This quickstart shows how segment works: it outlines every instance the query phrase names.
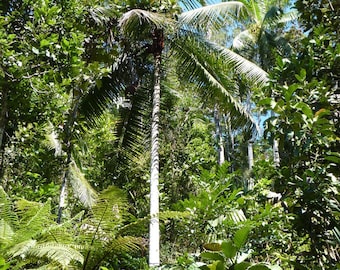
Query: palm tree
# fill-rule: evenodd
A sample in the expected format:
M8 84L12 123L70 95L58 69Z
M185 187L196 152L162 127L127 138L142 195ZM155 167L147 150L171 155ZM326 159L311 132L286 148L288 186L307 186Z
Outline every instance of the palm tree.
M268 71L275 65L275 53L284 56L291 54L291 47L288 42L283 33L284 27L295 19L297 15L296 11L292 10L288 12L285 12L285 7L286 9L291 1L286 0L282 1L278 0L240 0L238 1L244 5L247 15L247 20L239 33L233 38L233 49L245 57L254 61L260 65L262 69Z
M158 151L159 143L158 132L160 104L161 78L166 80L168 63L177 70L178 80L182 83L194 83L197 87L198 92L205 98L211 99L213 104L217 103L224 108L228 108L231 115L243 125L255 126L255 121L243 106L238 96L235 84L230 78L229 73L242 74L254 83L264 83L267 78L265 72L254 64L235 53L206 39L201 30L198 31L192 27L194 21L207 16L214 17L216 21L227 18L226 14L239 14L240 4L228 3L212 5L210 9L198 9L196 13L190 12L178 14L178 6L174 5L158 7L161 12L152 12L150 6L145 6L139 6L126 11L119 21L119 27L121 32L120 41L121 56L114 66L111 76L103 78L103 84L90 92L88 98L84 98L80 111L93 117L105 108L105 104L114 102L112 97L117 95L122 89L129 89L129 97L132 101L128 108L131 113L138 101L133 98L149 86L153 89L153 104L151 126L150 213L150 233L149 262L150 266L156 266L160 264L159 253L159 223L158 219L159 207L159 193L158 189L159 175L159 155ZM126 132L131 127L127 126L124 133L131 136L132 132ZM128 123L140 125L140 121L132 121ZM148 78L149 74L153 74L153 79ZM153 55L153 60L149 59L149 55ZM134 147L136 142L129 145ZM90 108L89 112L84 108ZM177 14L178 19L173 14ZM221 18L220 14L224 14Z
M246 8L249 21L246 25L246 29L240 32L233 40L233 49L248 59L251 59L257 63L264 70L269 71L275 64L275 56L278 54L285 57L291 53L291 47L288 41L283 34L283 30L289 21L290 22L296 18L296 11L284 12L284 9L289 5L290 1L286 0L282 1L274 0L239 0ZM273 158L275 166L279 166L280 160L278 145L278 140L273 140ZM248 144L249 153L249 157L252 157L252 144Z
M228 81L226 74L226 65L224 63L235 66L236 72L243 72L249 77L254 80L265 81L266 77L265 73L250 62L224 48L210 42L205 41L199 33L188 30L188 24L184 22L186 14L179 15L179 22L171 20L165 15L155 13L140 9L133 9L124 14L120 21L120 26L123 33L131 38L142 38L148 40L152 39L152 43L146 46L148 52L152 53L154 58L153 69L154 82L153 85L153 105L151 125L151 168L150 191L150 227L149 266L157 266L160 264L159 253L159 223L158 219L159 209L159 192L158 188L159 178L159 156L158 152L159 144L158 131L160 107L161 71L161 62L163 54L164 43L169 42L169 47L166 47L166 51L172 51L171 57L180 68L182 73L180 76L181 81L190 81L194 82L203 89L205 93L212 97L224 96L223 100L226 104L230 105L236 115L245 122L252 122L251 117L244 109L238 98L225 88ZM139 33L147 33L146 37L142 37ZM222 58L224 61L217 59ZM167 40L166 37L171 38Z

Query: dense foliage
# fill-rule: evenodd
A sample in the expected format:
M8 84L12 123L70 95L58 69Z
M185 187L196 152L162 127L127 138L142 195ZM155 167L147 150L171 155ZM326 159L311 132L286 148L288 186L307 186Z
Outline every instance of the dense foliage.
M148 269L149 241L151 163L159 162L160 230L160 269L339 269L340 225L340 120L340 47L339 42L340 7L337 1L317 0L276 1L272 0L247 0L212 3L193 1L4 0L0 6L0 269ZM151 108L160 105L157 136L159 148L153 157L151 131L155 122ZM161 99L155 102L154 90L161 90Z

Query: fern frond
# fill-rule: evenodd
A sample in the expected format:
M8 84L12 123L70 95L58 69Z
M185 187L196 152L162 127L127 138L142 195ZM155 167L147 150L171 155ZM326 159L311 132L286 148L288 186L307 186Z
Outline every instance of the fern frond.
M140 249L143 242L143 239L130 236L122 236L124 237L119 237L110 241L106 248L110 248L108 249L111 250L112 253L121 253L135 251Z
M95 225L100 224L99 226L105 229L112 229L123 222L123 218L126 214L127 208L127 200L125 195L122 190L116 187L111 186L99 194L96 204L92 208L92 214L93 216L89 218Z
M28 254L34 256L38 257L40 258L45 257L58 263L64 267L68 266L71 262L72 261L76 261L82 264L84 261L83 255L72 246L60 243L52 242L48 242L46 243L37 244L33 246L32 247L32 248L28 250Z
M69 168L71 184L73 189L73 192L77 198L78 198L85 207L87 207L91 208L95 203L97 196L98 196L96 192L89 183L86 179L84 174L81 171L74 161L72 163L71 161Z
M25 200L20 200L17 204L17 209L20 213L23 222L20 227L15 233L13 237L14 243L17 243L28 240L32 238L38 234L45 228L50 225L54 223L54 218L52 217L50 199L44 204L29 202ZM40 206L39 208L35 207L38 205Z
M79 225L84 215L84 211L81 211L73 217L67 220L60 224L55 223L43 230L42 233L40 240L47 242L54 241L62 243L72 243L74 242L75 230Z
M13 210L12 203L9 198L7 194L4 190L2 186L0 186L0 219L2 219L10 226L14 229L17 227L18 223L18 218L14 211Z
M122 227L118 231L120 235L141 235L148 232L148 225L150 221L150 216L145 216L147 217L140 218ZM187 218L190 216L190 212L184 211L186 212L172 211L161 211L159 215L159 220L163 222L165 222L171 219L182 219Z
M3 219L1 219L0 222L0 248L1 248L3 244L5 246L11 242L12 237L14 234L14 232L9 224Z
M188 218L190 216L190 212L184 211L186 212L172 211L163 211L159 213L159 217L160 221L165 221L171 219L181 219Z
M32 239L31 239L24 241L17 244L11 248L9 249L7 253L13 257L22 256L22 255L26 255L29 250L37 244L37 241Z

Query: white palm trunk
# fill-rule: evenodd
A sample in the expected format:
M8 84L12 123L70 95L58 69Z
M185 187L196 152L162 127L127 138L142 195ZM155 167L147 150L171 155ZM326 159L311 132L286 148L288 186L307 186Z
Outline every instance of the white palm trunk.
M219 165L222 165L225 161L225 157L224 142L223 138L222 133L220 122L220 117L217 105L215 105L214 112L214 118L216 131L216 135L218 142L218 155Z
M276 139L274 139L273 144L273 152L274 158L273 156L274 162L275 167L279 167L280 166L280 162L279 147L279 141Z
M151 134L151 168L150 191L150 216L149 239L149 267L160 266L160 241L159 218L159 188L158 190L159 182L159 125L160 103L160 88L161 66L161 53L155 53L154 89L153 96L152 127Z
M251 170L254 164L253 151L253 141L249 141L248 144L248 161L249 169Z

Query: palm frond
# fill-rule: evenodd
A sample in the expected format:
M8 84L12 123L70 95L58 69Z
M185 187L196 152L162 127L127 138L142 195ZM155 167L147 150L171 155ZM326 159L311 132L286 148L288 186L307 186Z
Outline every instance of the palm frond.
M232 17L236 18L241 17L244 13L245 9L244 4L238 1L229 1L202 7L185 12L180 15L178 21L180 27L191 27L203 29L209 27L210 31L213 27L216 31L217 30L225 26L226 22L232 18Z
M119 95L125 88L124 84L119 78L119 70L114 70L109 77L104 77L98 82L96 86L87 93L81 100L79 108L79 112L90 124L95 125L96 119L100 117L104 111L108 109L108 107L116 102Z
M249 43L253 43L252 44L256 41L254 37L255 36L251 34L249 30L245 30L241 32L235 37L234 36L232 48L238 50L243 50L241 49L250 48Z
M149 30L156 28L165 28L169 23L168 19L162 14L151 12L146 10L138 9L133 9L123 14L119 21L119 26L124 36L130 37L141 37L146 38L144 37L150 36L151 31Z
M293 21L298 19L299 15L298 11L296 10L292 10L290 11L285 13L284 12L280 18L279 17L278 23L285 23L283 24L289 23Z
M71 162L69 166L69 169L71 181L70 182L72 186L73 190L73 192L78 199L79 197L79 199L84 206L87 207L91 208L95 203L97 197L97 193L96 192L89 183L86 179L85 176L78 167L75 162Z
M247 219L242 209L234 209L227 212L226 213L226 218L234 222L235 224L246 221Z
M279 20L282 16L283 12L282 11L279 7L275 6L272 6L265 14L264 18L263 19L263 25L267 24L268 25L276 25Z
M55 155L56 157L61 156L62 152L62 146L54 127L52 123L50 121L46 127L45 126L46 133L45 137L46 139L43 143L45 144L47 148L55 151Z
M237 94L238 90L236 85L231 78L228 78L228 73L238 73L247 78L251 78L254 83L257 81L253 77L260 74L254 71L254 69L264 72L255 65L229 50L206 43L207 47L207 51L203 51L203 44L194 48L195 40L193 40L189 43L187 39L186 42L181 44L177 40L173 47L176 51L176 56L180 61L181 70L182 74L190 74L189 77L190 81L196 84L201 91L203 90L205 97L205 99L215 97L214 102L218 102L222 108L228 106L228 110L233 112L233 114L238 116L239 123L251 125L254 127L254 133L257 128L257 124L250 113L246 110ZM190 49L187 44L192 44ZM215 67L219 64L219 68ZM219 96L219 100L215 98ZM217 51L220 56L215 52Z
M130 99L130 108L126 107L120 108L119 112L120 118L117 124L116 128L117 144L117 148L121 150L120 152L124 152L124 158L131 160L145 150L146 139L149 133L149 123L151 103L151 95L150 90L144 87L139 87L135 93ZM119 158L117 161L120 162Z
M113 19L112 18L116 17L117 13L116 9L114 6L108 5L104 5L106 6L92 6L88 9L88 13L91 19L97 24L102 26L111 21Z
M218 52L219 51L221 55L225 60L227 65L235 69L233 70L240 75L244 76L246 78L250 81L261 86L265 85L268 81L268 76L267 72L266 72L254 63L244 58L238 54L224 47L218 45L214 45L214 46Z

